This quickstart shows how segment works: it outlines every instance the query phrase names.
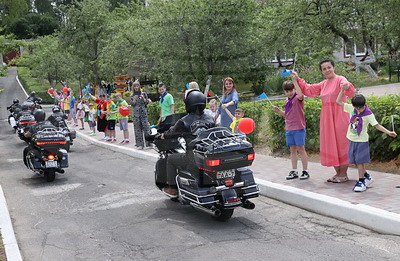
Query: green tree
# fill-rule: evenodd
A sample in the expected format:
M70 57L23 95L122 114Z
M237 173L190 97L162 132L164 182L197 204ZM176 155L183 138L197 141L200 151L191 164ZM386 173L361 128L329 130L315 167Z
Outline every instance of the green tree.
M110 5L108 1L104 0L84 0L80 2L74 2L74 5L68 6L66 11L68 19L66 19L61 30L60 36L62 45L71 53L75 55L81 63L83 63L85 68L90 68L94 80L99 86L101 82L101 77L99 67L99 60L104 48L110 40L111 35L109 23L110 15Z
M6 28L16 20L28 12L28 5L25 0L0 0L0 12L1 26Z
M31 43L30 49L32 50L30 54L25 55L19 60L19 64L27 66L31 68L31 72L33 77L47 80L53 88L56 84L66 80L75 78L72 69L77 64L73 63L73 57L63 49L57 37L53 36L39 37L36 41Z
M43 14L32 13L21 17L14 21L9 27L7 31L14 34L18 39L29 39L52 34L59 28L59 23L55 17L48 14Z
M221 77L229 76L236 77L245 77L252 67L263 62L259 54L260 47L256 32L259 1L251 0L236 1L232 0L199 0L187 1L183 0L169 1L153 0L146 10L146 17L144 29L139 36L145 45L141 47L144 53L149 57L153 58L155 72L164 80L181 84L195 79L203 85L208 77L215 76L213 81L220 89L221 83Z

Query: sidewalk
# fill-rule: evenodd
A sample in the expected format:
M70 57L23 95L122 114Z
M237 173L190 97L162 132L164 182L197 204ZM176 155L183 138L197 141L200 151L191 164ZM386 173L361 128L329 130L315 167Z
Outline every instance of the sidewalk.
M400 175L369 171L375 181L367 191L360 193L353 192L352 188L358 178L357 169L349 168L349 182L338 184L329 183L325 181L334 174L333 168L324 167L317 163L309 162L309 167L311 178L307 180L293 180L287 181L285 178L291 168L289 159L256 154L256 158L251 168L260 187L261 194L311 211L369 228L378 232L388 234L400 235L400 188L395 188L396 185L400 185ZM140 150L134 146L133 124L129 122L130 144L119 144L122 138L122 133L117 126L116 133L117 143L102 141L103 133L97 133L97 136L89 136L87 124L84 130L77 130L78 139L84 138L92 143L109 149L153 162L157 160L158 155L153 149L147 148ZM397 87L400 93L400 86Z

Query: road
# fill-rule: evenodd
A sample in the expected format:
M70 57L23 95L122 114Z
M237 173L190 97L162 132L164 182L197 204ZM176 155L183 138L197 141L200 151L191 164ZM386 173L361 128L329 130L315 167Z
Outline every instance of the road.
M25 144L14 135L6 120L7 112L3 105L9 104L19 91L11 77L0 79L0 88L6 88L5 92L0 93L0 181L6 197L23 260L233 260L400 260L400 242L399 237L378 234L357 226L312 213L263 197L254 200L257 207L253 210L237 209L230 221L223 223L213 220L209 215L171 201L153 186L153 168L152 163L100 148L78 139L70 154L70 165L65 174L56 178L55 182L48 183L25 168L20 157Z

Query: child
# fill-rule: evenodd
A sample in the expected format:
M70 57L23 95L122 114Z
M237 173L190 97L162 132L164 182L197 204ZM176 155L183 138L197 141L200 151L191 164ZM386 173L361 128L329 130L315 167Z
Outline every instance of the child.
M380 131L383 132L392 137L396 137L398 135L393 131L389 131L377 122L374 115L366 104L366 100L364 96L360 94L356 94L351 100L352 104L350 104L343 102L343 93L348 87L348 83L344 82L341 85L341 90L338 95L336 102L343 107L344 111L349 113L351 117L346 137L349 139L348 156L349 164L355 164L358 169L359 179L353 187L353 192L362 192L366 190L368 186L372 184L373 182L371 175L366 172L365 164L370 162L369 137L367 131L369 123L370 124Z
M76 108L77 110L76 115L77 121L78 119L81 123L81 128L78 130L84 130L84 122L83 120L85 116L84 105L81 98L78 98L77 101L78 105L77 103L77 108Z
M217 102L215 99L211 99L209 103L209 109L206 109L205 108L204 113L210 115L215 121L216 126L219 126L220 124L220 115L216 120L215 118L217 110L218 107Z
M84 115L84 122L88 122L89 128L90 130L89 119L89 104L90 104L89 100L85 100L83 103Z
M285 81L282 86L287 99L285 105L285 111L280 110L277 106L272 106L273 110L277 112L285 118L285 127L286 145L290 147L290 155L292 166L292 170L286 178L288 180L298 178L297 162L298 160L297 153L300 154L303 170L300 179L303 180L308 179L310 176L308 172L308 157L305 148L306 126L304 111L304 96L293 74L292 81Z
M109 138L105 141L112 142L116 142L116 134L115 127L117 116L118 111L117 107L113 101L112 100L111 96L108 95L106 99L106 101L107 107L106 105L107 110L105 111L101 111L106 115L107 121L107 127L109 135Z
M96 116L97 112L93 104L89 104L89 117L88 115L89 122L88 122L91 132L89 135L94 136L96 135L95 131L96 123Z
M231 122L230 126L232 133L236 133L246 135L238 129L238 125L239 123L243 118L245 113L243 109L239 108L238 107L235 111L235 116L232 115L230 111L226 108L225 109L225 110L228 116L232 119L232 124Z

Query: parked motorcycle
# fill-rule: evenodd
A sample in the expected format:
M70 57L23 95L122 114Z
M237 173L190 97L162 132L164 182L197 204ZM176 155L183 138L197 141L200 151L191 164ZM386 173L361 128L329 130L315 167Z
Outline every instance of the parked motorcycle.
M55 180L56 172L60 173L64 173L64 168L68 168L68 153L63 147L66 143L65 136L55 128L47 128L32 135L30 144L24 151L24 162L27 167L36 173L44 176L47 182L51 182Z
M159 154L159 158L155 167L155 181L156 185L160 190L166 186L167 177L166 170L168 155L175 153L188 153L190 161L187 168L178 170L176 181L178 189L178 197L172 199L201 211L211 214L218 220L225 221L231 217L235 208L240 207L248 209L254 209L256 205L248 199L258 197L259 193L258 185L254 182L253 172L248 168L252 163L255 156L252 144L248 142L245 136L232 133L227 129L222 127L215 127L202 132L193 140L189 144L185 144L185 139L181 138L175 139L156 139L160 134L158 130L153 129L151 135L146 138L153 142ZM164 126L158 129L168 129Z

